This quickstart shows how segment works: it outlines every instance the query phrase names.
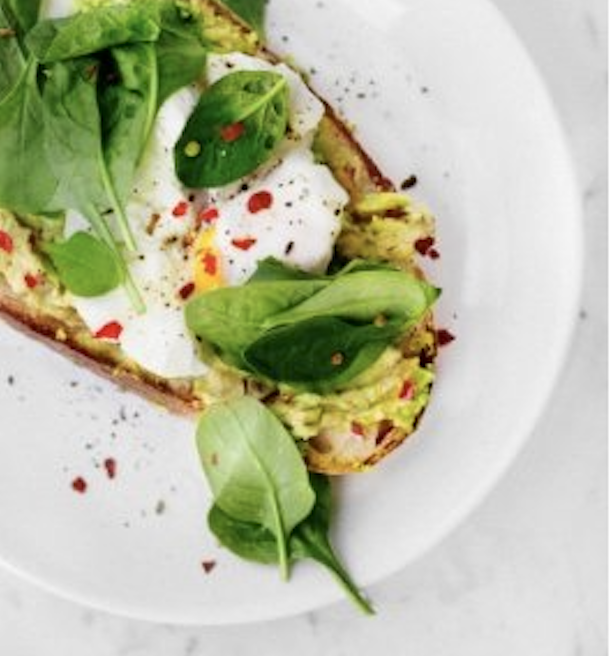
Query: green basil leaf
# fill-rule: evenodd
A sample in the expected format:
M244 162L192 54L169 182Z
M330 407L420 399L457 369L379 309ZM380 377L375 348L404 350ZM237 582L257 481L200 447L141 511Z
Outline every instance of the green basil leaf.
M29 33L26 38L26 45L38 61L46 64L94 54L106 49L131 43L156 41L161 31L152 12L148 13L144 3L129 3L116 5L105 5L64 18L42 20Z
M43 104L38 85L38 65L31 60L16 85L0 104L0 198L0 205L23 214L41 214L62 208L53 203L58 182L57 178L49 164L44 137Z
M286 133L288 122L288 86L284 77L273 72L241 71L225 76L213 85L204 93L190 118L175 148L176 171L179 178L187 187L194 188L222 187L251 173L268 160ZM239 125L238 135L227 136L226 130Z
M61 281L69 291L78 296L87 297L96 297L106 294L123 283L123 272L117 264L115 256L111 249L104 243L86 233L78 232L65 242L48 245L46 249L57 271Z
M217 504L225 513L236 519L261 525L270 531L275 537L279 562L284 576L288 573L287 541L292 530L311 512L315 499L304 463L293 439L276 417L261 403L249 396L233 402L212 406L201 418L197 434L197 444L202 464Z
M290 560L300 560L311 559L321 564L331 572L351 600L367 615L374 612L370 604L361 593L337 557L330 542L329 533L332 511L332 492L329 480L321 475L311 473L310 478L312 487L316 494L316 502L310 515L295 529L290 538L288 547ZM264 564L274 564L278 563L274 537L267 529L257 524L235 520L215 505L210 511L208 517L208 525L221 544L243 559Z
M264 35L264 25L267 0L223 0L224 3L245 22L261 35Z
M289 384L296 388L323 394L343 385L367 369L381 356L385 349L404 332L401 321L379 326L373 324L363 325L354 325L336 317L319 317L268 331L246 349L243 356L249 370L264 378Z

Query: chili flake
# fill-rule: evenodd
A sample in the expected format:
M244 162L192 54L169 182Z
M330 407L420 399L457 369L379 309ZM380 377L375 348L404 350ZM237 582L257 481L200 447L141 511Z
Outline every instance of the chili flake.
M192 295L195 290L195 283L189 282L180 289L178 293L182 300L186 300Z
M0 230L0 250L1 250L9 254L13 253L14 247L14 243L12 238L9 233L4 231Z
M365 435L365 431L364 427L360 424L356 422L352 422L351 427L351 432L355 435L362 437L366 436Z
M410 401L415 397L415 390L416 392L415 386L411 381L407 380L404 383L399 394L399 397L401 400Z
M445 329L441 329L437 331L437 339L439 347L442 347L447 345L454 341L456 338L451 332Z
M113 479L116 477L117 465L117 461L113 458L107 458L104 462L104 466L107 475L109 479Z
M267 209L271 207L273 203L273 197L271 193L267 191L261 191L254 194L249 198L247 206L250 213L255 214Z
M83 477L78 477L72 481L71 486L74 491L80 494L84 494L87 489L87 483Z
M42 278L41 274L37 274L27 273L24 277L24 281L26 285L29 289L34 289L42 282Z
M211 223L219 218L219 211L214 207L210 207L200 211L197 218L198 218L199 223Z
M206 560L201 562L201 564L204 571L206 574L212 573L211 572L216 566L216 561L212 560Z
M176 205L172 211L172 215L175 217L182 217L186 215L189 209L189 205L187 201L181 201Z
M237 122L230 125L226 126L221 129L221 137L225 142L230 143L235 141L240 138L243 134L245 130L244 124L240 122Z
M246 251L250 250L257 242L257 238L242 238L240 239L233 239L231 243L235 247L241 250Z
M428 255L430 250L433 246L436 240L432 237L428 237L417 240L414 245L416 250L420 255L424 256Z
M204 266L204 270L206 274L212 276L216 275L218 268L218 260L216 256L209 252L206 252L202 258L202 262Z
M118 340L123 331L123 327L118 321L113 321L108 323L98 330L94 335L97 339Z

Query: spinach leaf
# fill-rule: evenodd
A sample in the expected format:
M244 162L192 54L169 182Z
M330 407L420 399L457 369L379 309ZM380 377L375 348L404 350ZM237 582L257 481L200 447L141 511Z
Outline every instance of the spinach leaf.
M245 397L236 401L212 406L201 418L197 434L197 444L201 460L217 505L232 518L262 525L274 535L281 572L285 579L288 574L288 560L287 541L293 529L310 513L316 497L310 486L306 468L293 439L276 417L261 403L250 397Z
M322 475L310 474L311 484L316 494L316 502L310 515L295 529L290 538L288 546L290 559L294 561L299 560L311 559L321 564L331 572L351 600L367 615L374 612L370 604L363 596L337 557L330 542L329 534L332 511L332 492L329 480ZM278 562L273 535L262 526L254 523L235 520L224 512L215 504L208 514L208 525L221 544L243 559L264 564L274 564Z
M264 23L267 0L223 0L224 3L245 22L261 35L264 35Z
M6 14L12 18L11 23L13 28L19 32L19 36L22 37L32 29L38 20L42 0L1 0L0 7L4 10Z
M125 204L132 192L132 184L136 170L154 123L158 102L158 77L157 62L153 45L144 43L112 48L99 77L111 81L99 87L98 96L100 110L102 137L102 145L109 176L113 184L121 206Z
M28 54L23 42L25 35L37 20L40 7L40 0L31 0L25 3L19 0L0 0L0 102L18 82L25 67Z
M334 317L361 322L370 322L382 314L386 319L401 318L406 322L412 319L418 320L425 311L438 297L438 290L425 282L398 270L352 270L338 275L332 284L292 309L269 318L265 323L265 328L287 325L322 317Z
M127 291L136 310L144 311L142 300L132 281L118 245L104 217L104 213L109 209L113 210L124 239L130 249L135 250L134 241L122 206L106 163L102 142L102 123L98 101L97 87L100 66L96 59L85 57L53 64L49 69L49 75L43 91L44 139L48 161L53 162L53 169L58 181L54 202L60 208L77 210L88 219L97 234L112 250L124 276Z
M155 46L159 76L158 107L175 92L201 78L204 72L207 53L207 48L203 41L201 27L196 16L185 12L172 1L164 1L158 7L158 19L161 30Z
M263 325L267 318L299 304L327 285L328 281L313 280L281 280L270 282L254 282L241 287L219 289L197 297L187 304L185 312L187 325L194 334L203 338L218 348L235 366L242 367L246 366L242 356L244 349L262 335L264 331Z
M439 290L410 274L375 263L359 262L333 276L311 276L272 261L265 261L252 279L244 286L213 291L193 299L186 307L187 325L194 334L214 346L227 363L273 381L287 383L295 387L323 393L344 385L375 362L385 349L420 320L439 295Z
M9 208L22 214L41 214L62 208L53 202L58 182L48 162L44 136L43 105L38 83L38 65L31 60L23 71L17 84L0 104L0 197L0 206Z
M26 37L26 45L38 61L46 64L94 54L106 49L131 43L157 41L161 29L154 19L154 13L146 10L146 3L128 3L116 5L105 5L64 18L43 20L36 24Z
M117 262L113 251L103 242L86 233L78 232L65 242L48 245L45 250L49 255L57 271L61 281L69 291L78 296L85 297L96 297L107 293L119 286L123 281L123 272Z
M385 349L403 333L403 325L400 321L378 326L374 324L355 325L338 318L326 316L307 320L268 331L246 349L243 356L250 371L264 378L285 383L297 388L323 394L329 392L346 383L367 369L381 356Z
M286 133L288 122L288 86L284 77L273 72L241 71L223 77L204 93L189 120L175 148L176 171L179 178L187 187L196 188L222 187L251 173L269 158Z
M289 267L275 258L269 257L259 262L256 270L247 283L278 281L313 280L320 279L320 277L310 273L293 267Z
M135 245L123 207L106 162L102 139L102 121L98 99L98 79L100 67L98 61L92 58L79 58L53 64L49 70L49 76L43 91L43 111L47 156L59 181L56 198L59 207L78 210L92 223L101 237L101 230L107 235L109 229L100 216L110 208L114 211L125 242L130 250L135 250Z

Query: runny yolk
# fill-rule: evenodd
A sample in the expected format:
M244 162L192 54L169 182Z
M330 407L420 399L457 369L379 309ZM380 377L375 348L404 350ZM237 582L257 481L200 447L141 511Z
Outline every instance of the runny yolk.
M210 291L225 286L225 282L222 273L222 259L219 252L214 244L216 234L216 230L212 227L202 232L195 243L194 281L197 292L201 292Z

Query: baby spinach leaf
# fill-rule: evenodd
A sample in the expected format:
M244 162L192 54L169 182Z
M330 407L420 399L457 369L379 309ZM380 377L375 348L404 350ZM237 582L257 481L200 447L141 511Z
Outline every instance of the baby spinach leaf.
M282 575L286 578L288 573L287 541L292 531L310 512L315 500L304 463L293 439L276 417L261 403L250 397L245 397L236 401L212 406L201 418L197 434L197 444L201 460L217 505L230 516L236 519L262 525L272 533L276 541L276 547Z
M223 77L204 93L189 120L175 148L176 171L179 178L187 187L196 188L222 187L251 173L269 158L286 133L288 122L288 87L284 77L275 73L262 71L240 71Z
M403 331L403 325L400 321L378 326L374 324L355 325L338 318L326 316L307 320L268 331L246 349L243 356L249 370L264 378L289 384L294 387L322 394L336 389L367 369L379 358L388 345L397 339Z
M313 280L320 279L320 276L292 267L288 267L283 262L271 257L263 260L258 263L257 269L248 282L249 284L255 282L266 282L284 280L284 281L305 280Z
M244 349L264 332L263 325L268 317L277 314L302 302L330 283L322 280L280 280L271 282L256 282L240 287L218 289L196 297L186 307L186 321L190 331L217 347L236 366L245 366L242 355Z
M160 33L159 25L155 22L153 12L148 12L144 3L126 3L128 4L105 5L64 18L43 20L36 24L26 37L26 45L37 60L43 63L50 63L95 54L106 49L131 43L156 41Z
M370 271L359 269L341 273L330 285L292 309L269 318L265 323L265 328L271 328L282 325L286 325L321 317L334 317L361 322L370 322L380 315L388 319L400 318L407 322L411 319L418 320L425 311L438 297L438 290L421 280L397 270L374 270Z
M103 215L109 209L113 209L128 248L135 249L130 229L106 162L102 144L102 124L97 93L97 83L99 72L99 62L92 58L79 58L53 64L49 70L49 76L43 91L43 110L46 153L58 180L58 184L54 202L62 209L76 209L88 219L98 236L112 249L124 275L126 288L137 311L143 311L142 300L131 279L119 247Z
M223 359L232 365L268 379L316 392L327 392L344 385L375 362L388 345L395 341L422 317L438 297L439 290L410 274L373 263L358 262L357 266L345 269L334 276L312 276L287 267L271 260L263 263L253 278L245 286L214 291L195 298L186 308L187 324L193 333L216 348Z
M23 71L16 85L0 104L0 206L9 208L22 214L41 214L62 208L53 203L58 181L48 162L44 134L43 105L38 83L38 65L32 60Z
M264 35L264 23L267 0L223 0L224 3L245 22L261 35Z
M157 61L153 45L143 43L113 48L106 59L100 75L101 79L110 80L101 86L98 92L100 109L103 151L109 175L121 205L125 204L132 192L132 185L135 173L155 120L158 102L158 78Z
M106 244L86 233L79 232L70 237L67 241L48 245L46 249L57 271L61 281L69 291L78 296L87 297L96 297L107 293L122 284L124 277L121 268L117 263L114 253Z
M160 34L155 46L159 76L158 102L159 106L175 92L201 78L204 69L207 53L207 48L203 41L201 27L196 16L185 12L172 1L163 1L158 6L159 10L158 19L161 29Z
M34 26L38 20L42 0L1 0L0 5L0 9L11 18L11 27L17 31L20 38L29 32Z
M25 35L37 20L39 10L40 0L31 0L27 3L20 0L0 0L0 99L1 101L18 82L25 67L28 54L24 44Z
M311 559L321 564L330 571L346 592L347 596L367 615L374 612L370 604L363 596L337 557L330 542L329 534L332 511L332 494L330 482L325 476L311 473L310 478L312 487L316 494L316 502L310 515L296 527L290 538L288 546L289 556L292 561ZM264 564L274 564L278 562L273 535L262 526L254 523L235 520L215 505L210 511L208 518L209 527L221 544L243 559Z
M60 207L78 210L94 224L99 235L101 213L109 209L114 211L125 242L130 250L135 250L135 245L124 210L105 158L102 139L102 121L98 99L98 79L100 66L97 60L92 58L79 58L53 64L49 70L49 77L43 91L43 108L46 146L48 160L53 163L53 168L58 179L57 200Z

